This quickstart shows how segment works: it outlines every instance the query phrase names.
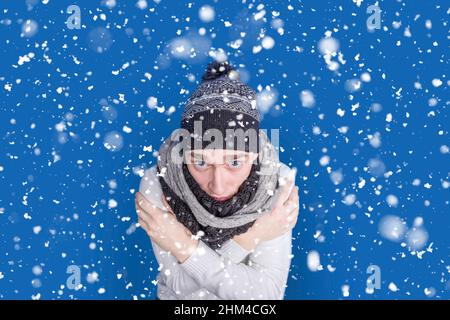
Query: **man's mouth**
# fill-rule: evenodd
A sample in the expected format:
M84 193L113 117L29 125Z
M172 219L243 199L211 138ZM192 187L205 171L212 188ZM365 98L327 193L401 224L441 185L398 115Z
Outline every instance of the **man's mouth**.
M213 198L217 201L225 201L233 197L231 196L212 196L212 198Z

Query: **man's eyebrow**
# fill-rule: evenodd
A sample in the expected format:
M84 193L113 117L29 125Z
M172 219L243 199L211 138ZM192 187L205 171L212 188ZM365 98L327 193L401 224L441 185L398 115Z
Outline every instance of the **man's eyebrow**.
M203 154L202 153L194 152L190 152L190 156L193 157L203 157Z
M204 162L208 163L210 162L210 158L204 154L200 152L195 152L191 153L191 159L195 160L196 161L198 160L202 161L206 161Z
M230 159L239 159L239 160L243 158L246 158L247 155L245 154L229 154L231 155L227 155L226 154L225 159L229 160Z
M238 154L225 154L222 159L226 162L226 161L235 160L244 160L249 156L245 153L240 153ZM191 151L190 153L190 157L194 159L196 159L207 160L204 154L200 152Z

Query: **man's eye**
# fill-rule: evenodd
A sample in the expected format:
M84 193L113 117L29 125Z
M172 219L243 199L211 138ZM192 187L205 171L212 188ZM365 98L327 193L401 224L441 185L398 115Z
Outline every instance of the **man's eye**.
M228 162L228 166L232 168L238 168L242 165L242 161L235 159L233 160L232 160Z
M194 165L198 168L203 168L207 167L207 165L205 161L200 159L195 159L194 161Z

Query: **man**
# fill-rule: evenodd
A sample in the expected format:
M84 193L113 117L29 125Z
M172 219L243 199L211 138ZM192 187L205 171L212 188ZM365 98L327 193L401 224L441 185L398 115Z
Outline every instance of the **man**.
M140 224L150 237L154 252L160 266L157 295L159 299L282 299L290 266L292 229L296 224L298 213L298 188L294 186L295 171L280 163L274 147L263 132L259 132L260 117L256 104L256 92L238 79L237 73L228 62L214 62L209 65L200 85L187 102L182 118L181 126L162 146L159 153L158 165L145 171L136 198L136 206Z

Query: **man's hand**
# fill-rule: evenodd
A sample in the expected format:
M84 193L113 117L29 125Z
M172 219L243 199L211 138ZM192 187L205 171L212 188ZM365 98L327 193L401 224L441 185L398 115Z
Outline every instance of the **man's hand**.
M165 206L165 210L160 209L145 199L141 193L137 192L135 200L139 223L155 243L164 250L170 252L181 264L194 252L198 245L198 241L194 238L189 230L177 220L175 215L163 196L162 201Z
M260 241L267 241L278 237L295 227L298 218L299 208L299 202L298 187L294 186L289 195L289 191L293 184L293 180L288 180L288 181L283 188L272 212L264 215L256 220L252 227L248 231L233 238L240 246L249 251L252 251Z

